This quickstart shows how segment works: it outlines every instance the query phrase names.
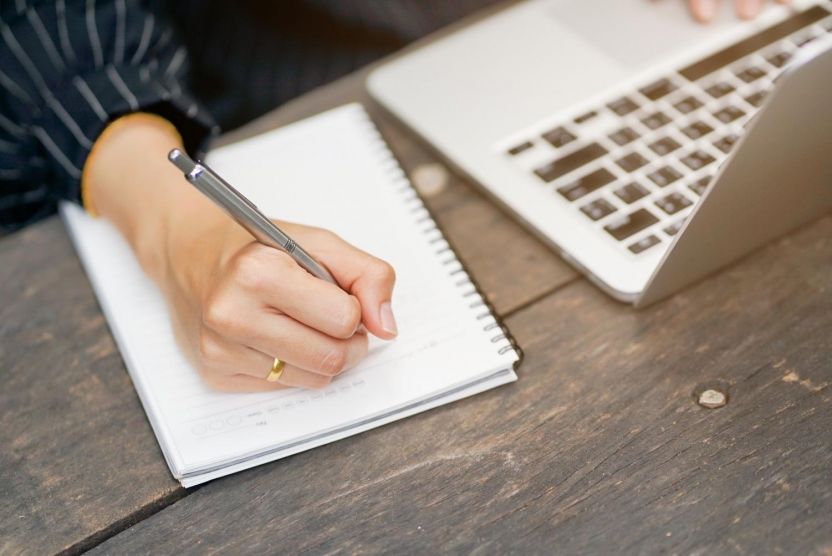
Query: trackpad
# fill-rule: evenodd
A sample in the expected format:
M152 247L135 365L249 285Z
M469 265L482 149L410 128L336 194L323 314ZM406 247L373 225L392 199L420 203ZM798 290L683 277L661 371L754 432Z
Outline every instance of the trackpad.
M697 44L702 45L738 23L736 17L726 8L716 22L708 25L699 24L691 18L684 0L550 0L548 8L561 23L586 38L598 48L614 59L632 68L639 68L684 51Z

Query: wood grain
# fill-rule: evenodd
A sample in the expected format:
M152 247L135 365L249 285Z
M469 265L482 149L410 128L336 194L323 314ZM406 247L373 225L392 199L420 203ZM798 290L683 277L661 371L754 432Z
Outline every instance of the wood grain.
M74 552L93 545L113 532L139 520L181 496L184 491L171 476L84 273L59 219L53 218L0 240L0 439L0 554Z
M518 383L350 439L208 484L189 495L172 480L84 274L57 218L0 240L0 534L0 554L79 552L136 523L95 549L99 553L272 553L276 552L353 553L651 553L832 554L832 417L829 385L832 381L832 219L827 218L794 234L708 281L641 314L608 300L461 179L452 178L447 189L426 201L478 281L508 322L528 354ZM362 88L365 71L323 88L226 137L228 142L352 101L364 102L407 171L437 159L370 102ZM727 388L731 399L725 408L708 411L695 404L693 392L711 384Z
M289 553L396 553L549 554L553 553L690 554L829 554L832 549L832 388L832 217L827 217L672 299L641 313L612 301L582 279L509 318L509 323L528 356L518 383L330 445L212 483L96 548L93 553L119 554L139 551L196 554L215 551L238 554ZM719 410L699 407L692 393L709 384L727 388L731 401Z

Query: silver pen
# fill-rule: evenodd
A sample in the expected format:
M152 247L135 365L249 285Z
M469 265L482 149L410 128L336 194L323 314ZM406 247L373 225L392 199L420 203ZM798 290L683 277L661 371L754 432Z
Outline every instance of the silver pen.
M341 287L330 272L268 218L249 200L205 165L194 161L179 149L173 149L169 154L168 159L183 172L185 178L260 242L264 245L285 251L303 268L315 276Z

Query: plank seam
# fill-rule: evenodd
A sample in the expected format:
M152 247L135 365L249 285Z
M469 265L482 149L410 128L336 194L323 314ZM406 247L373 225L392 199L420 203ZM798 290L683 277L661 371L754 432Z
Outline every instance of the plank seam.
M74 556L90 550L137 524L165 509L199 489L197 488L188 490L180 487L157 500L140 508L134 512L116 522L111 524L68 547L58 552L58 556Z
M513 308L501 313L501 318L506 319L512 317L521 312L533 306L547 298L558 293L562 290L578 282L586 281L583 275L577 275L572 278L545 291L537 295L528 301L524 302Z

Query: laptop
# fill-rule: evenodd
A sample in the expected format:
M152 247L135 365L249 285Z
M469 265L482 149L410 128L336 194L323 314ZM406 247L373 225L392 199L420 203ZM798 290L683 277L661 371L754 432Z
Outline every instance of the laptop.
M725 10L720 20L707 26L692 21L683 0L527 0L513 5L396 58L373 71L366 84L372 97L439 151L451 165L477 183L499 204L614 298L644 308L832 209L832 1L798 0L787 6L772 5L755 21L742 22Z

